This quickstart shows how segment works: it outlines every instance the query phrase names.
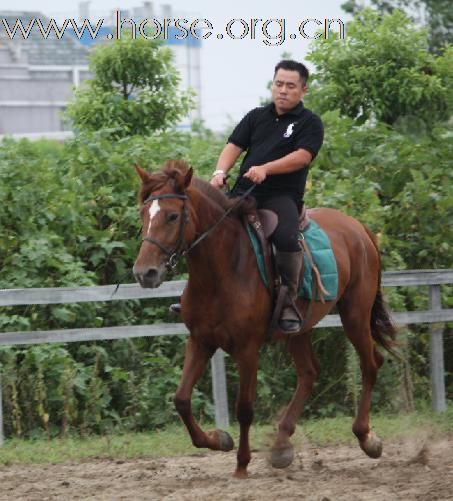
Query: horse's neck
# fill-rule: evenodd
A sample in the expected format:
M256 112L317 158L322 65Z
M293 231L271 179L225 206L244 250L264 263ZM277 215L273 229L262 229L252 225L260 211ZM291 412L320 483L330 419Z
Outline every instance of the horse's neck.
M241 240L245 234L242 228L241 222L237 216L228 216L213 230L211 234L196 246L187 256L189 279L194 282L193 278L205 288L211 284L217 288L220 280L224 280L228 276L232 277L243 272L246 265L242 262L241 255L245 255ZM197 236L209 230L217 223L224 214L224 210L211 201L203 194L199 194L194 204Z

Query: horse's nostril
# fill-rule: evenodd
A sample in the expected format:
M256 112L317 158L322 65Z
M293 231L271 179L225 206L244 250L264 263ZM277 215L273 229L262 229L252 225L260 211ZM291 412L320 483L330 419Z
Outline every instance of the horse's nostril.
M152 280L156 278L158 274L158 270L154 268L150 268L143 276L143 278L146 280Z
M157 287L160 282L160 274L158 268L134 268L134 275L136 279L142 287Z

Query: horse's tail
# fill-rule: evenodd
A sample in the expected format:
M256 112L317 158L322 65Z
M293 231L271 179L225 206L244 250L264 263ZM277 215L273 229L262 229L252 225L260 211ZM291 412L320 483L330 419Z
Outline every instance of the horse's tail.
M377 250L379 262L379 269L377 293L372 307L370 324L372 336L375 342L394 355L394 349L397 330L390 317L385 304L384 301L381 288L381 261L379 249L375 235L365 226L364 227L367 233Z

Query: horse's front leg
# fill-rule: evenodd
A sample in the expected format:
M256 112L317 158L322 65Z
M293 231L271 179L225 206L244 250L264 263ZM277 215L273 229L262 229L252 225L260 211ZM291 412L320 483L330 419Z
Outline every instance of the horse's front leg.
M175 407L186 426L195 447L201 448L205 447L214 450L228 451L233 449L234 443L229 434L221 430L216 430L208 432L204 432L197 423L193 416L191 408L191 397L193 388L205 369L208 361L214 352L203 345L194 341L192 337L189 337L186 347L185 357L182 377L174 398Z
M240 379L239 391L236 406L237 418L240 425L240 435L239 446L237 454L237 467L234 476L237 478L247 478L247 467L251 459L251 455L249 441L249 432L254 416L254 404L256 396L257 373L258 363L258 353L257 349L252 349L240 356L237 361Z

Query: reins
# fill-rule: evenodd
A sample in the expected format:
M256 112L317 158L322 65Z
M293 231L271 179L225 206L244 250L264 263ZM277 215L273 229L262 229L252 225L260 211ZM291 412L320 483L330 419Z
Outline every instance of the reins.
M155 200L175 198L183 200L182 217L177 241L174 250L170 250L158 241L148 236L143 237L141 241L146 241L157 246L160 249L169 257L165 266L169 269L174 269L181 258L186 256L190 251L205 239L228 217L253 190L256 185L255 183L240 196L239 196L233 205L227 209L223 215L207 230L203 233L185 249L182 248L185 225L189 222L186 204L188 197L186 193L180 194L167 193L149 197L142 203L145 205ZM111 299L116 294L120 285L119 281L111 295ZM142 229L138 230L140 235Z
M211 234L223 221L227 216L237 208L242 201L252 192L256 185L257 184L253 184L249 189L240 196L230 208L228 208L218 221L201 235L183 252L183 257L189 252L197 245Z

